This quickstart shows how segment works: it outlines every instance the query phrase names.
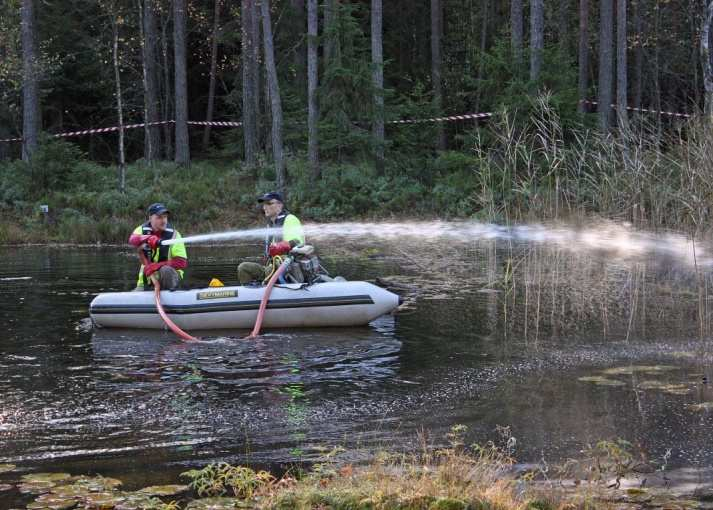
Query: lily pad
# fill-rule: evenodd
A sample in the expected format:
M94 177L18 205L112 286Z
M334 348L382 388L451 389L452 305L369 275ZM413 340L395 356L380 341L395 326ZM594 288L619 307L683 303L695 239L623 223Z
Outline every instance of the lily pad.
M16 469L16 465L12 464L0 464L0 473L3 473L10 472Z
M83 499L84 504L89 508L95 509L106 510L114 509L117 505L125 500L125 498L121 493L115 492L97 492L86 495Z
M123 482L120 480L113 478L99 476L95 477L80 476L73 478L73 486L84 488L89 492L100 492L111 491L121 486Z
M211 498L206 498L192 501L187 505L186 510L226 510L230 509L232 510L236 508L240 502L240 500L236 498L222 497L213 497Z
M590 382L602 386L625 386L625 383L617 380L612 379L608 379L604 377L600 376L585 376L577 379L582 382Z
M79 503L77 499L60 497L50 494L46 494L39 497L34 501L28 504L27 507L28 510L68 510L76 507Z
M24 494L33 494L37 495L46 493L50 491L50 489L56 486L55 482L43 481L36 481L32 482L20 483L17 487L20 492Z
M158 506L163 503L157 498L152 497L146 494L135 493L123 493L124 500L115 505L114 510L144 510L148 508L160 507Z
M678 395L686 395L690 393L691 389L685 385L681 384L670 384L661 388L662 391L669 394Z
M48 482L57 483L70 480L73 477L67 473L32 473L22 476L22 481L27 483L38 482Z
M692 404L685 406L689 409L695 411L709 411L713 410L713 402L708 401L710 402L705 402L697 404Z
M174 496L189 491L189 485L164 485L162 486L152 486L141 489L137 492L153 496L161 497L166 496Z
M0 484L0 492L3 492L8 491L14 488L14 486L9 484Z
M653 375L664 372L676 370L680 367L668 365L655 365L653 366L640 366L636 367L636 370L648 374Z
M646 380L639 383L637 387L640 389L646 390L661 389L665 388L668 384L661 381L651 380Z
M60 485L62 486L57 486L50 489L50 493L55 495L59 497L69 498L74 497L82 497L86 496L90 492L86 488L75 485Z
M629 366L625 366L623 367L615 367L603 370L602 373L606 375L632 375L635 371L633 367Z

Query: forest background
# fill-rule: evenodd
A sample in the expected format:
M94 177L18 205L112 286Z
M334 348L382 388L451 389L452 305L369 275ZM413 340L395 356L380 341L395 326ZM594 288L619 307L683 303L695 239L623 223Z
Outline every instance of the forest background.
M713 74L709 46L713 7L702 0L529 0L241 0L64 0L60 2L5 0L0 11L0 242L121 242L144 217L147 204L161 200L174 211L174 221L185 234L212 231L259 222L254 196L274 188L286 192L289 207L304 219L319 221L361 218L459 217L498 222L543 221L595 216L628 221L650 228L673 228L705 233L713 201L713 148L710 121ZM118 125L110 132L57 138L52 135ZM227 126L199 122L230 122Z

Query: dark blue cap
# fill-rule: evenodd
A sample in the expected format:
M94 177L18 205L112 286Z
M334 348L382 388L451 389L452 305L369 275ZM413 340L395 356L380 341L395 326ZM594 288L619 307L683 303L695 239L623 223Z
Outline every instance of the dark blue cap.
M166 206L164 204L160 203L154 203L149 207L148 212L149 216L156 214L157 215L167 214L170 212Z
M273 192L275 191L271 192L268 192L259 197L258 197L257 201L260 203L272 200L276 200L280 202L280 203L284 203L284 201L282 195L278 192Z

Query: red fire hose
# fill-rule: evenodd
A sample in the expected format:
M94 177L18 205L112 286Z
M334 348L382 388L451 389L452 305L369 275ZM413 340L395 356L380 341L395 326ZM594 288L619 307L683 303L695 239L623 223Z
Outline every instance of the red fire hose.
M199 339L190 335L177 326L167 315L161 303L160 296L160 286L158 277L155 273L150 276L153 283L156 307L165 324L177 335L182 339L186 341L199 341ZM142 248L139 248L138 253L144 268L145 269L148 265L148 261L146 256L144 253Z

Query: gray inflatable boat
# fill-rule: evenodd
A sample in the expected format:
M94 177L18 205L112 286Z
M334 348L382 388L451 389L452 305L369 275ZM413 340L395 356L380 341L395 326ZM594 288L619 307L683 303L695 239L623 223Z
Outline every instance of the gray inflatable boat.
M359 281L333 281L305 286L298 284L276 285L272 290L263 321L263 328L274 328L350 326L366 325L375 318L393 311L399 304L399 296L387 290L367 282ZM246 329L254 327L264 287L215 287L161 292L161 302L170 319L183 330ZM154 300L154 292L120 292L102 293L96 296L90 306L90 316L96 326L111 328L129 328L166 329L165 325L158 313Z

